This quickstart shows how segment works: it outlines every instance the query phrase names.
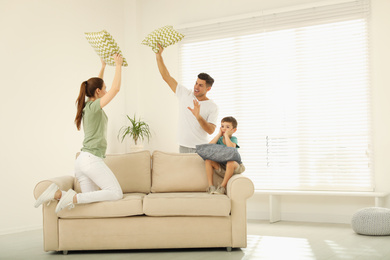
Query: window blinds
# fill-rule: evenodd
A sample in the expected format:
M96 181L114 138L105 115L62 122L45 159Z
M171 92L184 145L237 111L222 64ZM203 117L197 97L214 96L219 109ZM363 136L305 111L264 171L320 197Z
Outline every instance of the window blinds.
M238 122L238 129L236 133L240 147L240 151L246 170L244 174L253 180L257 189L335 190L360 191L373 190L373 182L371 160L370 101L368 25L369 19L369 1L354 1L261 15L179 29L186 36L180 44L180 79L185 86L192 87L199 72L209 73L216 81L208 95L218 104L220 111L219 118L234 116Z

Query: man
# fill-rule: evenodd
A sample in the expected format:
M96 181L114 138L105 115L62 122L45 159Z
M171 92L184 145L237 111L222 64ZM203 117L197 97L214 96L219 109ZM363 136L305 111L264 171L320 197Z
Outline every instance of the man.
M163 49L159 44L159 51L156 55L157 65L163 80L167 83L178 99L179 103L178 137L180 148L180 153L194 153L196 145L208 143L207 134L211 135L215 131L218 114L218 108L214 101L210 100L207 96L215 80L206 73L200 73L196 81L193 91L190 90L177 83L175 79L171 77L164 63L162 56Z

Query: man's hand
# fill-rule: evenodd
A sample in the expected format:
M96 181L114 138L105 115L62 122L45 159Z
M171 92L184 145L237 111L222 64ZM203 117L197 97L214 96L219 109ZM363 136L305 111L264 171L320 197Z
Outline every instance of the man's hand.
M162 53L164 49L160 44L157 44L157 45L159 49L159 51L155 54L158 55L162 55Z
M193 114L203 129L205 131L209 134L212 134L214 131L216 126L213 124L206 121L200 114L200 106L199 102L195 99L193 100L194 106L194 108L187 107Z
M187 107L193 114L198 120L200 113L200 105L198 101L194 99L193 101L194 107L192 110L190 107Z

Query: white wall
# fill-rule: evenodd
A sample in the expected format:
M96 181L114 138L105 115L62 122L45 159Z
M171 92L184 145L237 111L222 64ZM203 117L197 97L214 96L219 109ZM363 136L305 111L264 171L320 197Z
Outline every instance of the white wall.
M116 138L118 130L125 122L124 115L136 113L149 123L154 134L150 143L145 146L151 150L177 151L176 134L177 116L176 99L170 89L162 80L158 72L154 54L150 48L140 44L143 38L154 29L169 24L174 26L266 10L315 2L314 0L279 0L269 1L247 0L185 0L66 0L0 0L0 30L2 37L0 52L1 89L0 113L1 131L0 171L2 179L0 183L1 195L0 234L40 227L42 222L41 210L33 208L32 190L38 181L60 175L73 174L74 154L80 149L83 135L77 131L73 123L76 110L74 104L81 82L99 73L100 61L85 39L83 32L107 29L116 38L130 66L124 69L122 89L117 98L105 110L109 118L108 139L108 153L122 153L128 151L128 143L120 144ZM387 156L390 152L390 103L386 100L390 95L388 71L390 60L390 37L388 33L390 22L387 16L390 10L390 0L372 0L372 72L375 175L377 188L381 191L390 191L390 161ZM370 199L340 198L317 198L297 197L283 199L282 218L288 220L347 222L355 210L370 205ZM264 196L256 195L248 203L248 216L252 218L267 218L268 201ZM175 44L164 51L164 59L173 77L179 79L178 48ZM113 76L113 68L107 67L105 79L109 86Z
M372 21L371 25L372 33L370 37L372 48L372 87L373 119L375 178L377 190L390 192L390 161L387 157L390 153L390 103L387 99L390 95L390 79L387 75L390 61L390 37L388 33L390 26L390 21L386 16L390 11L390 0L372 0ZM325 1L305 0L278 0L270 1L242 0L238 1L212 0L183 1L179 0L143 0L138 12L139 42L151 31L164 25L178 26L250 13L307 4ZM156 65L154 52L145 47L140 47L140 68L142 68L139 92L145 118L150 121L152 128L159 133L152 141L149 147L152 150L162 150L177 151L176 138L177 113L176 104L176 99L166 84L162 81ZM290 198L282 197L282 219L289 220L341 222L349 223L351 215L361 208L373 205L373 199L329 197L324 198L318 197L311 198L299 196ZM253 218L259 218L264 219L268 217L268 199L263 195L254 195L248 203L248 217ZM165 62L172 76L179 80L178 46L175 45L165 49L163 54ZM386 204L390 208L390 198ZM335 2L331 0L325 2Z
M123 0L108 1L102 0L69 0L65 1L55 0L0 0L0 25L1 39L0 58L1 90L0 113L1 131L0 172L2 177L0 183L1 196L0 233L10 232L40 227L42 222L41 208L35 209L32 191L38 181L57 176L73 174L74 157L76 152L81 149L83 134L77 130L73 123L76 111L75 104L81 82L93 76L97 76L100 69L100 60L84 37L84 32L106 30L110 32L119 44L125 41L134 41L132 33L125 37L126 30L133 30L135 24L123 22L129 17L135 17L135 10L130 8L125 13ZM118 130L124 121L126 90L119 93L118 97L105 110L109 118L108 135L108 153L120 153L126 150L125 145L118 142L116 137ZM105 79L109 88L113 78L113 67L107 66ZM127 78L132 76L134 72L125 67L124 72L124 85L129 83ZM129 6L136 1L126 1ZM127 50L123 50L124 56L127 56Z
M390 9L390 1L386 0L372 0L372 5L371 26L372 32L371 37L372 51L371 66L372 79L373 125L374 158L376 185L379 191L390 191L390 115L390 104L389 100L390 94L390 79L389 75L390 61L390 35L386 32L390 26L390 20L388 16ZM387 207L390 207L390 197L387 200Z

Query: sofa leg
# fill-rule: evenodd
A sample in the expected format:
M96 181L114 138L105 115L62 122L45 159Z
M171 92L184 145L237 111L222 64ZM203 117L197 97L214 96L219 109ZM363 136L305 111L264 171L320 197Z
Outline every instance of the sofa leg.
M63 255L67 255L68 254L68 250L63 250Z
M232 247L226 247L227 252L231 252L232 251Z

